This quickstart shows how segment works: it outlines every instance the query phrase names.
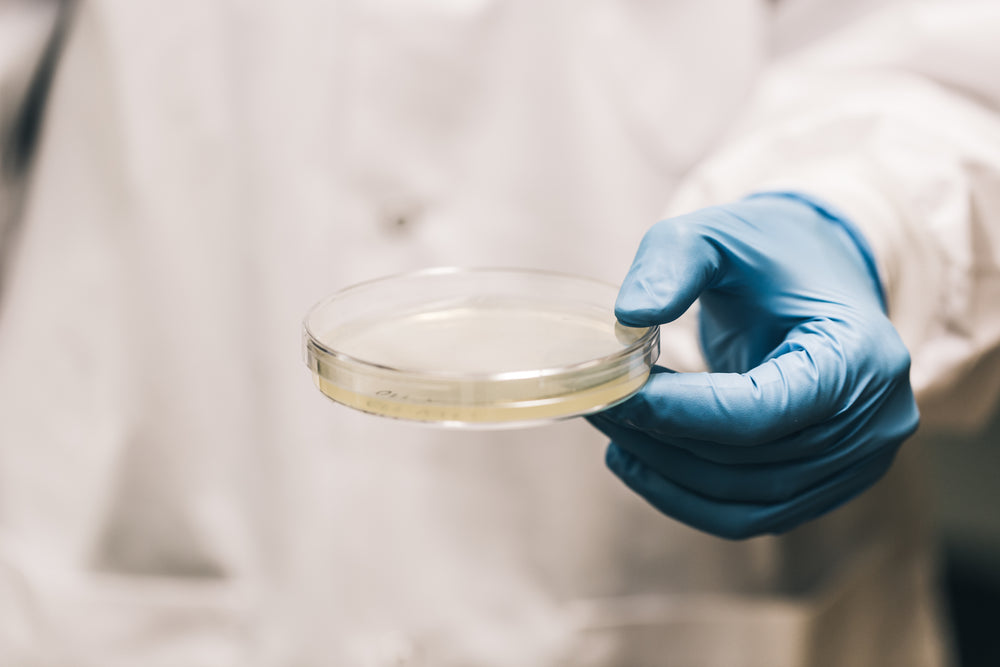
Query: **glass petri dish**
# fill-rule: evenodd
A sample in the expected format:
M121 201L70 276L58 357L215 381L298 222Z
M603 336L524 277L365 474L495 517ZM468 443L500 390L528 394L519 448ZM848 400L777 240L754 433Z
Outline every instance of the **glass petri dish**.
M306 362L320 391L338 403L375 415L457 427L493 428L522 426L593 413L622 401L642 387L659 352L659 329L626 327L617 322L612 311L618 287L586 278L549 272L517 269L467 269L441 268L388 277L354 285L332 295L315 305L305 317L303 334Z

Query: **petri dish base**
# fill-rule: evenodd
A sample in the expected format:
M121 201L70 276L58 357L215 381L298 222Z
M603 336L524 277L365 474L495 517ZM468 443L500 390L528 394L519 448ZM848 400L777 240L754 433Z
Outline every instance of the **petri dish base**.
M613 318L615 286L585 278L548 272L513 269L434 269L357 284L330 296L310 310L304 324L305 357L319 391L340 404L381 416L456 427L493 428L523 426L592 413L622 401L643 386L659 350L657 328L625 328Z

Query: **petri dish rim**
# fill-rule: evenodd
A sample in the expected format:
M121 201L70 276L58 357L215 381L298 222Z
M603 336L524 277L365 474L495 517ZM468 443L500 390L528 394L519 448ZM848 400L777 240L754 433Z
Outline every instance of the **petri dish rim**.
M461 274L506 274L531 275L580 283L584 282L605 288L618 289L615 285L592 278L561 272L530 268L494 267L434 267L408 272L401 272L358 282L334 292L313 305L306 314L303 323L308 355L308 346L339 362L388 373L403 375L414 380L479 383L484 382L500 382L585 373L590 370L630 359L638 352L645 350L658 342L658 326L650 326L634 342L610 354L572 364L537 369L488 373L434 372L384 364L359 358L333 349L322 343L309 324L313 315L328 304L354 292L391 282L430 276Z

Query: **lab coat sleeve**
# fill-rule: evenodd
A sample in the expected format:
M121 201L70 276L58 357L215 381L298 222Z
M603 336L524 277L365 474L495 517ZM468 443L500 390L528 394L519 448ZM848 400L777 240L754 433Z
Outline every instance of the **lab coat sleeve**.
M39 132L45 99L61 41L68 23L71 4L64 0L0 0L0 264L6 255L21 207L33 151Z
M671 214L765 190L795 190L817 196L841 210L860 227L873 249L887 295L889 314L910 350L913 359L911 377L922 408L924 427L977 428L996 408L1000 394L1000 38L1000 3L945 2L892 7L840 30L821 41L778 60L764 74L743 115L713 153L693 171L671 206Z

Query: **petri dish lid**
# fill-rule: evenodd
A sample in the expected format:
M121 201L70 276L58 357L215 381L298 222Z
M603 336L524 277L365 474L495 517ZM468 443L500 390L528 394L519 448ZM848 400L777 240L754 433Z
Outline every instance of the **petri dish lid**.
M659 329L626 327L617 322L612 310L618 287L584 277L535 270L439 268L377 279L342 289L313 306L304 320L305 360L320 391L338 403L379 416L450 426L484 428L524 426L592 413L622 401L642 387L659 352Z

